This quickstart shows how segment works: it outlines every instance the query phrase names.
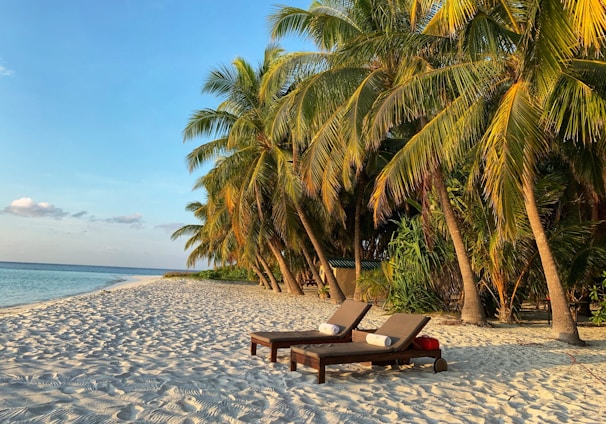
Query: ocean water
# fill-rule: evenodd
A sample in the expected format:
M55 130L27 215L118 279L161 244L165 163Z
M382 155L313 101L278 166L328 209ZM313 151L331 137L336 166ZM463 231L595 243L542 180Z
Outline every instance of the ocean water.
M30 263L0 262L0 307L15 306L60 298L99 290L117 284L130 281L139 276L161 276L170 270L162 269L72 265Z

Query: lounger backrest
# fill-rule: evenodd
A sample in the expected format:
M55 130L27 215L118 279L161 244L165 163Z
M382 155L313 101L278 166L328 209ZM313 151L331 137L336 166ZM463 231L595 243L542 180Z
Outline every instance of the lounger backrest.
M396 351L406 349L431 318L422 315L414 314L396 313L389 317L387 321L382 326L377 329L376 334L385 335L390 337L392 342L391 345L392 351Z
M349 334L354 328L356 328L370 308L372 306L365 302L361 302L350 300L346 300L329 319L327 322L331 324L339 325L342 330L339 334L340 336Z

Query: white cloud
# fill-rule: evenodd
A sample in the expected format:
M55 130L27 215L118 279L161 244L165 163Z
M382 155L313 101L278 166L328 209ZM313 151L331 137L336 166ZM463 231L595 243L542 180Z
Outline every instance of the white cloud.
M48 217L61 218L68 214L67 213L51 204L47 202L36 202L29 198L24 197L13 201L4 210L4 212L18 216L36 218L43 217Z
M130 215L124 215L101 219L97 219L94 215L90 215L87 211L83 210L76 213L70 213L47 202L37 202L27 196L19 199L12 201L10 205L1 210L0 213L10 214L22 217L34 218L49 217L60 219L67 216L76 219L86 219L91 222L97 221L111 223L131 225L134 228L143 228L143 223L142 214L138 212Z
M5 67L6 66L0 65L0 77L5 76L10 76L14 75L14 71Z
M140 224L142 221L142 215L138 212L131 215L125 216L120 216L109 218L105 221L112 223L127 224Z

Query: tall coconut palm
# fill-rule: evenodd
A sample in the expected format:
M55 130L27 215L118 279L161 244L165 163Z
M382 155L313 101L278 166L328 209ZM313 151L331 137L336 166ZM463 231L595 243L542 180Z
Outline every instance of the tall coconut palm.
M339 194L344 189L358 192L354 196L358 204L354 211L355 218L351 220L354 231L354 254L356 265L356 278L360 277L361 265L361 231L362 199L360 195L364 190L362 174L363 170L363 152L358 151L359 146L354 142L348 144L342 122L348 101L368 75L367 63L350 63L348 67L337 68L332 62L336 56L330 52L350 37L359 36L363 28L356 20L368 18L364 16L354 17L349 2L327 1L314 3L309 10L287 7L283 7L270 17L273 27L273 37L279 37L290 32L312 36L322 52L296 53L288 56L272 71L279 76L266 79L268 86L273 87L273 81L284 79L283 73L292 72L297 83L283 101L283 109L289 114L277 114L278 118L286 117L294 142L302 157L298 169L305 189L311 196L321 199L329 212L344 226L346 221L345 211L341 205ZM352 164L358 171L352 173Z
M559 140L591 144L603 140L605 114L603 85L590 82L589 74L605 67L603 62L576 58L588 53L601 54L603 47L598 41L604 38L585 36L579 28L603 34L604 23L592 27L590 16L584 24L574 20L583 15L587 1L567 2L565 6L558 0L543 0L538 2L500 2L496 7L480 9L476 3L446 1L433 11L426 29L442 35L461 38L464 49L459 60L461 69L467 69L476 81L456 88L453 99L442 106L433 104L439 112L419 135L435 140L442 139L450 140L453 148L442 149L443 163L455 166L464 146L480 141L478 161L482 163L482 182L488 199L497 219L502 236L511 238L519 221L519 210L525 210L539 251L553 308L553 336L571 343L580 343L578 335L538 211L534 189L537 164ZM437 69L433 75L427 75L424 82L406 81L390 99L387 109L412 108L409 96L421 96L429 90L435 92L445 74L443 69ZM416 174L418 165L400 161L385 176L384 181L403 181L397 176ZM378 187L377 201L382 200L390 186L383 184ZM451 85L463 78L452 72L447 79ZM595 13L604 17L604 5L599 4ZM439 131L439 119L450 124ZM425 151L425 157L433 157L436 152ZM429 105L425 104L418 108L426 111ZM459 7L464 4L470 7L464 10Z
M292 107L300 114L308 113L310 103L315 105L314 114L306 120L319 123L317 127L307 124L303 130L313 132L303 160L304 180L308 189L313 192L320 192L326 205L334 204L338 193L343 189L356 189L363 193L364 171L368 160L385 143L397 143L393 136L401 130L402 120L395 124L399 111L389 110L397 116L392 120L387 116L380 132L364 133L364 125L373 106L382 96L407 75L421 71L427 64L427 60L419 60L419 50L402 50L414 35L416 13L410 13L407 2L371 0L345 2L328 0L312 4L309 11L293 8L283 8L272 17L274 36L292 31L311 36L325 53L308 57L308 63L325 64L326 69L307 78L298 91L290 94L293 99ZM480 324L485 320L473 274L457 224L442 181L436 181L456 248L466 293L462 316L465 321ZM360 249L359 225L354 225L355 253L357 265L361 260ZM374 202L379 218L387 218L391 211L386 203ZM298 54L292 57L290 66L298 67L305 57ZM443 177L435 165L432 171L434 179ZM358 207L355 222L359 224L360 209ZM296 121L304 121L298 115ZM419 125L411 120L410 125Z
M201 224L185 225L172 234L172 240L187 235L192 236L186 241L185 249L194 248L188 257L187 266L192 268L198 260L206 259L210 263L225 265L236 263L243 267L249 265L267 287L277 292L281 291L263 255L262 249L263 245L256 240L252 242L244 240L238 235L239 231L237 221L234 220L234 215L226 206L230 198L229 184L223 184L220 192L215 192L217 186L216 181L215 168L208 174L198 180L196 187L204 183L209 184L205 187L208 197L208 203L193 202L187 205L186 210L191 211ZM265 275L261 271L257 263L261 263L267 273L268 283Z
M195 169L207 160L221 154L225 155L205 180L214 179L212 183L217 190L216 196L225 196L235 234L241 243L245 240L249 245L253 243L267 243L280 267L290 292L297 294L303 294L283 257L282 245L272 219L272 200L278 198L275 193L284 187L279 182L280 172L288 158L288 153L271 141L264 132L265 123L270 113L270 104L261 101L258 94L261 79L268 66L282 51L275 46L270 46L266 51L265 59L260 69L256 70L242 59L236 59L231 66L212 71L202 91L221 96L224 100L217 109L205 109L197 112L193 115L184 132L184 140L200 136L219 134L220 137L197 148L188 157L190 169Z
M505 221L509 218L508 196L513 196L521 191L528 218L539 252L546 279L553 311L553 322L552 331L555 338L575 344L581 343L576 326L569 309L568 302L537 206L535 193L536 163L559 141L568 139L572 142L590 144L602 141L606 114L605 95L583 80L583 76L574 71L574 58L582 53L583 42L590 42L591 37L582 37L574 31L572 10L567 11L558 0L545 0L531 5L528 9L529 22L525 22L525 30L519 43L520 65L510 87L503 96L483 141L486 163L485 187L498 216L509 230L514 223ZM594 62L595 67L603 69L605 64Z

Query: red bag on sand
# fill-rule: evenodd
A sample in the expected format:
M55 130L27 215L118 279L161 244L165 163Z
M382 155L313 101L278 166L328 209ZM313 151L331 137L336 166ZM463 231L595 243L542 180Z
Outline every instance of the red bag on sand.
M439 340L425 335L422 335L422 336L415 338L413 342L414 346L418 349L427 350L432 350L439 349Z

